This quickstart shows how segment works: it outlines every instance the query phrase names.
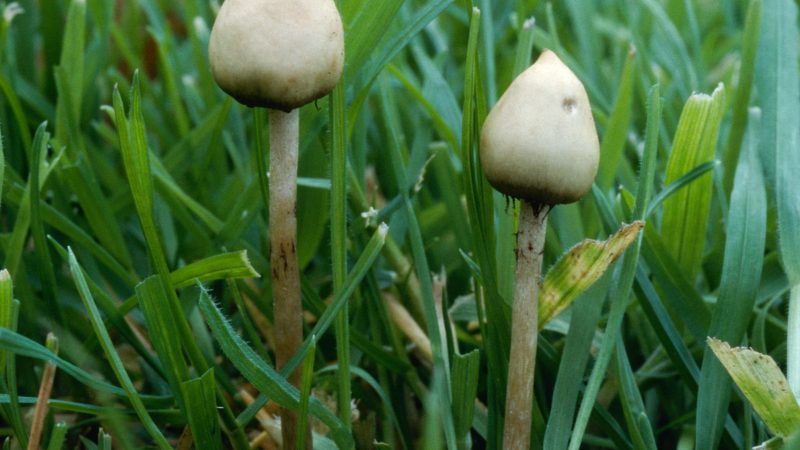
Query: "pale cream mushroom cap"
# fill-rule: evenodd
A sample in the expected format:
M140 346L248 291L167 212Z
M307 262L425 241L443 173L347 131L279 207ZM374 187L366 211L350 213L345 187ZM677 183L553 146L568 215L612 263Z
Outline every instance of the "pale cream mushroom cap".
M588 97L583 85L567 66L551 51L545 50L534 64L515 79L488 115L482 130L480 153L483 170L490 183L499 191L507 195L540 204L570 203L578 200L591 188L599 164L599 143Z
M209 46L209 59L214 78L223 90L245 105L267 107L289 111L326 95L335 87L342 74L344 59L344 36L341 18L333 0L226 0L221 7L212 29Z

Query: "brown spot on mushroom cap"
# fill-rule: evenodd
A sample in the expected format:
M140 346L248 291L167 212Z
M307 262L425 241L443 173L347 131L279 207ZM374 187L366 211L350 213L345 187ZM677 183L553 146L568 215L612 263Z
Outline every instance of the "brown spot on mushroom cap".
M546 49L534 64L515 79L488 115L482 130L480 155L483 169L487 178L496 189L504 194L542 204L570 203L579 200L591 187L599 164L599 143L587 94L582 84L553 52Z
M227 0L222 6L212 29L209 45L209 58L212 72L216 81L223 90L245 105L265 107L289 111L327 95L334 88L341 76L344 62L344 39L341 19L333 0Z

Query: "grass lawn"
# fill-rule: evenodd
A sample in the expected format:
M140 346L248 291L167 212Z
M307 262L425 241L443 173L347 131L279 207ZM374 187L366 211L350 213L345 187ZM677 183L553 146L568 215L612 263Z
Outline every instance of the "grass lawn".
M344 31L344 71L334 91L286 114L242 105L220 88L209 64L209 41L222 1L0 0L0 439L4 449L297 448L500 449L529 430L531 449L772 449L800 449L800 93L798 2L794 0L565 0L336 0ZM590 104L564 103L565 110L590 109L599 140L599 164L593 185L579 201L543 209L541 275L516 276L517 239L529 232L530 205L495 190L484 175L481 155L483 122L514 80L548 48L582 81ZM513 307L516 285L532 303L535 352L512 345L512 330L525 320ZM533 398L512 398L528 408L519 425L506 428L506 400L533 379ZM298 136L297 181L276 151ZM243 31L270 49L274 31L250 27ZM261 4L321 4L334 0L257 0ZM535 127L561 110L514 120ZM281 199L283 180L297 190L296 206ZM553 144L570 148L572 130L558 129ZM245 70L255 62L245 56L231 59ZM299 133L276 123L299 119ZM535 361L519 377L519 361ZM520 102L540 101L541 91Z

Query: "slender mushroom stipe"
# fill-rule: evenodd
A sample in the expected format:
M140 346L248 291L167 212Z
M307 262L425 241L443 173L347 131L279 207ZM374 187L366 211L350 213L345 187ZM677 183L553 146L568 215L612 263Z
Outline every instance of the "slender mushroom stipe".
M270 247L277 368L283 367L299 349L303 341L303 321L297 250L296 204L299 143L299 107L329 94L340 80L344 63L344 36L341 18L333 0L227 0L223 4L213 26L209 43L209 60L214 79L224 91L246 106L269 108L270 147L269 212ZM284 448L293 449L297 447L297 414L287 409L281 409L281 428ZM298 387L302 371L302 364L288 377L291 383ZM310 427L305 436L305 448L312 449Z
M503 448L514 450L528 449L530 445L533 387L538 330L538 305L539 283L546 231L547 215L554 204L577 202L591 187L599 164L599 143L587 94L582 84L552 51L545 50L536 62L514 80L487 117L482 130L480 154L484 174L496 190L521 200L517 241L514 301L512 309L512 328L506 400Z

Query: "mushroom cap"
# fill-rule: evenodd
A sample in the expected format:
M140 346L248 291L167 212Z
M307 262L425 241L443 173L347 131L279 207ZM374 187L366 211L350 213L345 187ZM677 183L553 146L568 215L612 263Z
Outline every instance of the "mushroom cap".
M569 68L551 51L545 50L534 64L515 79L490 112L483 126L480 149L482 167L489 182L499 191L510 196L541 204L575 203L591 188L599 164L599 142L587 94L582 84Z
M344 59L344 39L341 18L333 0L226 0L220 9L211 32L209 47L210 66L215 80L222 89L241 103L251 107L259 106L289 111L326 95L335 87L342 74Z

